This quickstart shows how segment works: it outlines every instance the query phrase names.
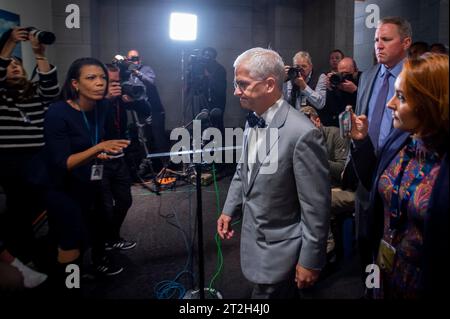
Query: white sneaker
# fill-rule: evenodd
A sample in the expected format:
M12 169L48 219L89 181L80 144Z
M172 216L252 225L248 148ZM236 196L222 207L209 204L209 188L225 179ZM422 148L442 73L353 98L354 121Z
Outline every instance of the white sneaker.
M44 282L48 277L46 274L38 272L29 267L25 265L17 258L16 257L10 265L18 269L21 273L23 277L24 286L27 288L34 288L38 286Z

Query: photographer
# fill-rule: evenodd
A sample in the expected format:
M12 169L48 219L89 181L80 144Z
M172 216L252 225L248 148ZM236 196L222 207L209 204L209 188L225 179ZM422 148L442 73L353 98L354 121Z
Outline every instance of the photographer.
M339 114L344 111L347 105L352 105L353 109L355 109L358 85L359 79L361 72L358 72L355 61L351 57L346 57L340 61L338 65L338 72L336 73L331 72L327 74L326 81L327 92L326 93L326 103L323 109L317 110L321 121L325 126L332 126L339 127Z
M319 77L314 71L311 57L308 52L302 51L296 53L293 59L294 68L288 65L285 66L286 80L283 90L284 97L294 108L299 109L309 104L319 110L324 107L326 99L326 75L321 73Z
M46 46L39 41L35 34L22 27L16 27L4 33L1 39L0 52L0 184L4 189L7 199L7 210L0 223L5 239L6 246L11 253L26 263L33 258L33 251L34 239L32 227L32 220L44 210L42 187L37 187L31 184L27 173L36 162L35 157L44 146L43 125L44 116L49 104L59 93L59 89L56 68L50 65L45 55ZM36 61L39 80L35 82L29 81L21 59L12 55L13 50L21 41L30 43ZM40 171L33 169L33 177L38 175Z
M137 112L140 119L145 121L151 113L151 124L144 127L147 139L152 142L147 146L153 152L162 152L167 151L169 146L168 139L165 132L165 112L164 107L161 101L159 93L155 84L156 75L150 66L144 65L138 51L134 49L128 51L126 63L134 65L128 68L131 72L129 76L129 80L135 83L142 83L145 87L145 91L146 99L150 105L150 113L148 116L144 106L140 109L144 112ZM154 163L158 171L163 165L159 160L155 160ZM121 71L121 78L124 72Z
M102 182L102 202L107 220L105 234L106 232L106 241L105 246L106 250L118 249L123 250L133 249L136 245L136 242L124 240L120 235L120 230L127 213L132 204L130 172L124 158L123 152L104 162L104 168ZM127 119L126 108L135 103L128 95L122 95L122 91L120 83L120 70L112 64L106 64L110 81L106 98L108 106L105 125L105 140L127 139Z
M153 70L150 66L144 65L143 65L138 51L134 49L133 49L128 52L127 57L128 61L133 64L136 65L136 69L133 70L133 74L137 77L146 85L154 84L156 76Z
M190 56L189 67L187 78L187 91L188 101L192 110L192 116L194 116L203 109L207 109L210 114L210 120L213 127L216 127L223 132L224 128L223 117L226 104L226 70L221 64L216 61L217 53L216 49L210 47L206 47L201 51L201 55L194 54ZM194 96L198 97L199 105L192 105L195 103L193 99Z

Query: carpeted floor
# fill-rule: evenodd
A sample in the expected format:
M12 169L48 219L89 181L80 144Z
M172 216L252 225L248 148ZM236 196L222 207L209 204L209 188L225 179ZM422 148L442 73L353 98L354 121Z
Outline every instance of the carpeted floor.
M124 271L118 275L101 279L82 279L81 285L84 298L92 299L179 299L185 295L197 298L199 293L191 295L190 292L197 289L199 276L197 243L196 194L195 186L185 183L170 190L166 190L157 195L141 185L137 185L132 187L133 203L122 228L122 234L124 238L137 241L137 247L128 251L114 251L112 255L115 261L124 267ZM234 225L236 232L233 239L221 242L215 240L218 208L223 206L233 172L231 171L217 181L217 193L213 184L202 187L202 193L204 245L204 288L210 287L216 291L225 299L245 299L251 296L252 287L242 274L239 259L240 223ZM303 299L359 299L363 293L362 281L360 280L358 259L353 254L337 263L333 269L328 269L313 289L300 292ZM46 293L38 289L31 291L32 295ZM218 295L211 296L206 292L206 298L213 298Z
M89 282L85 283L85 296L96 298L121 298L144 299L181 297L184 291L197 288L198 278L197 238L192 236L196 231L196 199L195 186L187 185L162 192L160 196L150 192L141 186L133 186L133 205L129 212L122 229L122 234L125 238L138 241L136 248L126 252L114 252L114 258L126 269L120 274L101 281ZM250 298L252 286L244 277L240 268L239 255L240 223L235 225L236 234L234 238L220 243L220 251L215 239L217 214L216 200L223 206L231 179L230 175L218 180L218 198L212 184L202 188L205 287L211 287L219 291L223 298L230 299ZM359 265L356 257L351 256L342 260L319 281L316 287L302 293L302 298L339 299L354 299L362 297L363 288L359 273ZM223 259L223 264L219 257L221 252Z

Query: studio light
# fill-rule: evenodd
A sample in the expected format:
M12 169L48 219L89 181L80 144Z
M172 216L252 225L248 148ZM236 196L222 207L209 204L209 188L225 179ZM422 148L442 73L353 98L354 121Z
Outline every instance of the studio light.
M176 12L170 14L170 37L172 40L185 41L192 41L196 40L197 36L197 15L186 13L174 13Z

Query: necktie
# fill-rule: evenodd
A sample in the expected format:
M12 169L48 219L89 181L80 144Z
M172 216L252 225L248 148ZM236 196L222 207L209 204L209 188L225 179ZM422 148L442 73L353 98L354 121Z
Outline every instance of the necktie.
M389 71L386 70L384 77L383 82L378 94L370 122L369 127L368 133L373 145L375 150L378 151L378 144L380 132L381 125L385 108L386 108L386 101L389 90L389 79L391 75Z
M266 127L266 124L264 119L255 115L254 112L249 112L247 116L247 121L250 127L252 127L252 128L256 126L260 128L262 128Z

